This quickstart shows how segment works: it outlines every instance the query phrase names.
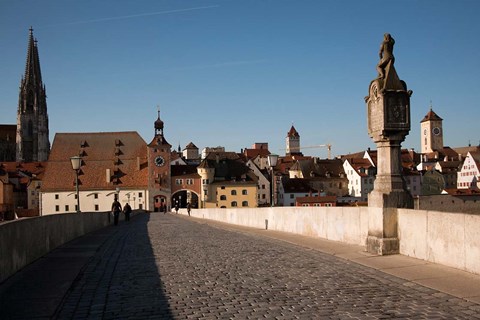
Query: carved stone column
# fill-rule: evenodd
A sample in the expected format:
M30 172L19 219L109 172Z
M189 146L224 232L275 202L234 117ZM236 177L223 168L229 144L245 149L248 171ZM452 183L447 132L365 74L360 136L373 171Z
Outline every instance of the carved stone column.
M368 201L369 209L369 228L367 242L367 251L378 255L395 254L399 252L397 208L413 208L413 200L402 177L401 150L401 145L410 130L410 98L412 91L408 90L405 82L400 80L393 65L394 61L393 54L393 39L387 33L381 48L381 56L388 36L390 41L388 47L390 60L385 62L383 58L377 67L379 71L379 77L371 82L368 95L365 99L367 105L368 133L377 146L377 173L373 191L369 195Z

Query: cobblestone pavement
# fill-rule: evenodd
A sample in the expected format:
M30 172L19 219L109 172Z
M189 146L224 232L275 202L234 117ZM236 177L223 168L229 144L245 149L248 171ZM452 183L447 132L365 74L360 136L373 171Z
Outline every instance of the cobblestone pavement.
M124 223L119 226L121 232L115 233L80 273L55 316L61 319L246 319L420 319L480 319L480 306L344 260L312 250L276 240L243 233L239 231L228 231L174 215L153 213L141 215L129 223Z

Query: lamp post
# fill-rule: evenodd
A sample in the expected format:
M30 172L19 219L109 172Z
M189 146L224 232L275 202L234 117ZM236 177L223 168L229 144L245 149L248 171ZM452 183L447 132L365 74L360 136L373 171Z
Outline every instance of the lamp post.
M271 207L275 206L274 205L274 182L275 184L274 177L274 168L277 164L278 158L279 156L275 154L269 154L267 159L268 161L268 166L270 167L271 171L271 186L270 190L271 200Z
M77 207L77 212L80 212L80 208L79 191L79 185L78 180L79 170L81 166L81 164L82 158L79 156L75 156L70 158L72 167L76 174L76 184L75 182L76 187Z

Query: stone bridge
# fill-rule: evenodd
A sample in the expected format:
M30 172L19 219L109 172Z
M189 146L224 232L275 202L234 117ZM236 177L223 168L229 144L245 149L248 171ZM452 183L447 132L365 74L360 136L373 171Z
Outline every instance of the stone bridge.
M362 215L367 208L358 208L358 221L353 210L312 210L308 208L266 208L249 211L221 210L193 210L191 218L182 211L178 214L139 213L129 222L122 221L118 226L109 225L107 213L68 214L24 219L0 225L1 264L0 307L2 318L113 319L125 318L146 319L260 319L386 319L390 318L437 319L480 319L480 275L403 255L378 256L367 253L361 239L366 236ZM412 220L404 227L421 228L422 218L432 229L437 219L449 226L443 236L444 242L460 231L456 220L448 216L434 217L428 212L422 217L406 210ZM478 220L462 216L464 228ZM428 256L435 245L422 243ZM401 231L400 244L410 235ZM354 236L342 236L355 228ZM405 223L400 212L399 227ZM426 235L426 242L432 242L433 236ZM469 248L478 249L478 244L472 243ZM14 264L20 271L12 272Z

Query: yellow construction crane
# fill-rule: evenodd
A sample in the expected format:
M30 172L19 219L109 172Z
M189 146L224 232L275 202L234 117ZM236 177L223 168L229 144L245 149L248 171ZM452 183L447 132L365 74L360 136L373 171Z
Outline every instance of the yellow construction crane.
M321 145L316 145L301 147L299 149L306 149L317 148L321 148L326 147L328 152L328 156L327 159L331 159L331 149L332 145L330 144L319 144ZM285 150L287 149L283 148L279 150ZM298 148L291 148L293 149L291 150L296 149Z

